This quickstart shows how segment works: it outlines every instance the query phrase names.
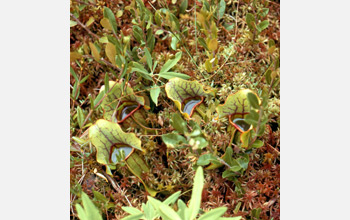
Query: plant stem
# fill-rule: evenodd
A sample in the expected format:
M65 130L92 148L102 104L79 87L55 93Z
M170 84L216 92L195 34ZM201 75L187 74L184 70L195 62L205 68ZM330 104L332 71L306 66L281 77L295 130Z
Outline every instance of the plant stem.
M259 132L261 121L263 114L263 106L261 106L259 110L259 118L257 123L256 134L254 138L252 140L248 145L248 148L250 148L250 147L256 140L258 136L257 134L259 133Z
M183 40L179 39L179 37L170 30L169 32L174 36L176 37L179 42L181 42L182 46L184 46L185 49L187 53L191 59L192 61L198 69L199 69L199 68L196 62L189 51L187 47L182 41ZM181 31L180 34L182 35ZM184 37L183 35L182 37Z
M217 157L218 161L222 162L221 163L229 168L231 168L231 166L222 159L223 158Z
M237 33L238 29L237 25L238 21L237 22L238 16L239 2L238 0L237 5L236 13L235 24L235 39L237 37Z
M195 39L196 51L196 55L198 55L197 40L198 42L197 35L197 30L196 25L197 21L196 23L197 20L196 15L196 0L194 1L195 7L194 5L194 10L195 24L194 22L195 30L195 37L196 41Z

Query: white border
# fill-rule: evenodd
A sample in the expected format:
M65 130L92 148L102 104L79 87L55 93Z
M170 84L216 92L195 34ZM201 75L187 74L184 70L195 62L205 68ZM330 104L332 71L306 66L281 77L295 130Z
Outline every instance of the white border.
M281 6L281 147L281 219L349 219L347 212L349 205L349 149L350 145L348 140L350 131L349 102L350 98L349 87L349 38L349 32L348 1L282 1Z
M1 219L69 219L69 213L69 75L69 1L27 1L21 0L19 1L5 1L1 3L0 19L2 24L0 37L1 47L1 112L1 170Z

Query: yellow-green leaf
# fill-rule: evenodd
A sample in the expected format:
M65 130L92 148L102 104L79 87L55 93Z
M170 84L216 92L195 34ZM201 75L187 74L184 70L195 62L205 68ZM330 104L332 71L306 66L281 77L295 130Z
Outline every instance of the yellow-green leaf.
M276 48L275 46L271 46L273 47L269 47L268 51L268 55L272 55Z
M151 88L150 93L151 98L153 102L154 102L157 107L158 103L158 99L160 92L160 87L154 86L156 87Z
M255 94L251 93L248 93L247 96L249 102L253 108L258 109L260 108L258 107L260 107L258 98Z
M205 68L208 73L211 73L213 70L212 65L209 59L207 59L205 63Z
M249 142L250 143L252 138L251 129L249 129L249 130L242 133L241 132L240 139L242 144L241 147L246 148L249 146Z
M137 153L133 153L126 161L126 164L131 172L137 177L138 177L143 184L145 188L150 194L153 198L157 193L157 191L151 188L143 181L142 177L142 173L148 173L150 169L149 168L144 159L140 157Z
M89 26L95 21L94 17L91 16L88 21L87 21L85 25L88 26Z
M113 65L116 65L115 58L116 54L116 50L115 45L109 42L106 45L106 54L108 58Z
M196 81L189 81L178 78L173 78L169 80L170 81L166 84L165 88L167 95L175 104L185 118L189 119L190 118L190 114L188 114L185 110L186 104L190 103L185 101L187 101L199 100L210 95L214 95L214 94L213 90L206 91L203 89L203 85Z
M197 14L197 20L202 27L206 26L205 25L205 18L203 14L198 12L197 12L196 16Z
M228 96L224 104L218 106L217 109L218 114L218 118L220 118L231 115L234 116L240 116L240 119L241 118L250 112L250 104L247 97L248 93L252 93L256 95L255 93L248 89L242 89L244 90L240 90L235 93ZM258 97L259 102L260 104L260 100Z
M119 10L116 15L118 18L122 16L123 14L123 10Z
M211 39L208 44L208 47L210 51L215 51L216 50L218 46L218 42L216 38L215 39Z
M178 134L173 133L169 133L167 134L163 134L162 137L163 142L165 143L168 148L175 148L180 145L184 143L187 143L187 140L182 136Z
M91 51L92 55L96 61L99 61L100 59L100 55L96 47L93 43L89 42L89 44Z
M253 148L259 148L263 146L264 144L264 142L260 140L256 140L252 145Z
M112 152L113 148L116 144L124 144L139 150L144 151L141 147L141 143L140 139L138 139L134 133L125 133L117 123L111 122L103 119L99 119L98 121L89 128L89 138L91 142L95 147L97 152L96 157L98 162L105 165L115 165L116 163L110 160L110 156Z
M115 123L102 119L100 119L93 125L89 129L89 138L91 142L95 147L97 152L96 157L98 162L104 165L106 165L110 168L115 169L114 165L116 165L116 161L112 160L111 156L116 145L126 145L139 150L144 151L141 146L141 140L137 138L134 133L127 133L122 130L119 124ZM135 152L131 151L127 159L126 160L126 164L131 172L140 179L151 196L155 196L157 192L147 186L144 182L141 177L142 173L149 172L149 168L145 161ZM124 149L123 147L124 152L126 152Z
M70 20L70 27L73 27L77 25L77 22Z
M176 65L179 60L181 59L182 53L183 52L178 52L175 54L175 58L173 59L171 59L167 60L167 61L163 66L160 71L160 73L165 73L169 71L172 67Z
M77 110L77 120L80 128L82 128L83 122L85 117L83 112L82 110L78 105Z
M102 18L100 22L101 25L105 28L111 31L113 30L111 25L108 19L106 18Z
M78 59L81 59L82 57L82 55L80 53L76 52L70 52L70 61L73 62Z

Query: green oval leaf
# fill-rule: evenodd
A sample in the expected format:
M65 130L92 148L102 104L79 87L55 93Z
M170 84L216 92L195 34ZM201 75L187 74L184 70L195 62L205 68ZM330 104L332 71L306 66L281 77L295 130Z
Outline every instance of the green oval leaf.
M198 38L198 42L208 51L209 51L209 49L204 39L202 38Z
M111 9L110 9L107 7L105 7L104 10L104 17L106 17L109 21L109 22L112 27L114 33L116 34L117 32L117 25L116 20L114 14Z
M263 146L264 144L264 142L260 140L256 140L252 145L253 148L259 148Z
M178 38L176 36L172 36L171 44L171 48L174 50L178 49L177 48Z
M188 6L188 0L183 0L180 6L180 14L184 14Z
M76 80L74 81L79 81L79 79L76 74L73 68L70 66L70 72L74 78Z
M188 133L187 124L182 118L180 114L176 113L175 112L172 116L170 123L171 123L171 124L175 129L177 131L181 134L185 134L187 131Z
M267 20L263 20L265 21L260 22L257 26L258 31L260 32L267 28L269 24L269 21Z
M223 156L223 160L231 166L233 165L233 161L232 154L233 156L233 151L232 146L231 148L230 146L226 148L225 153Z
M217 158L211 154L209 153L210 154L206 154L202 155L198 158L197 165L202 166L208 165L209 163L213 161L217 161Z
M252 93L248 93L247 96L247 97L249 101L249 102L253 108L258 109L260 108L259 103L259 101L256 95Z
M152 57L148 49L145 47L144 51L145 53L147 64L150 70L152 70Z
M157 30L155 33L156 35L160 35L165 32L164 31L164 30L160 29L161 30Z
M225 12L226 6L226 4L224 0L221 0L219 4L219 8L218 11L219 9L218 19L221 19L223 16Z
M78 106L77 109L77 119L79 127L82 128L82 125L85 117L83 112L81 108Z
M250 30L254 30L255 24L255 18L253 14L249 13L247 13L246 16L246 22Z
M156 86L152 88L151 87L150 94L152 100L156 105L157 107L158 103L158 99L160 92L160 87Z
M264 17L268 14L269 10L269 8L264 8L260 11L260 15L263 17Z
M164 73L171 69L181 58L182 54L182 52L178 52L178 54L177 52L174 59L172 59L168 60L161 69L160 72L160 73Z
M182 136L178 134L170 133L168 134L163 134L162 137L163 142L165 143L167 147L171 148L175 148L181 144L184 143L186 144L187 142L187 140Z

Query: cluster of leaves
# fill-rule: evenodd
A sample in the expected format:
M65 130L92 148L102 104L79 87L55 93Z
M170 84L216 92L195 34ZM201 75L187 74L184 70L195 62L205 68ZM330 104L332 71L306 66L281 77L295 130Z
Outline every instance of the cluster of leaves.
M200 207L203 187L204 183L203 170L200 165L197 169L193 185L192 194L190 202L188 206L180 199L178 199L181 193L181 191L176 192L170 196L162 202L154 198L148 196L148 202L142 204L142 211L139 210L132 207L123 207L123 209L131 215L122 219L125 220L139 219L152 220L161 217L168 220L191 220L196 219L200 211ZM236 217L228 218L220 217L225 213L227 209L226 207L219 207L201 215L197 220L225 220L223 219L232 220L238 220L242 217ZM177 200L177 212L172 208L168 206L172 206Z
M246 16L246 21L250 31L253 33L253 37L252 40L255 40L255 36L260 33L268 27L269 23L269 21L267 20L259 21L262 20L268 14L269 10L268 8L261 8L263 9L259 9L259 11L254 15L250 13L247 13ZM253 7L255 7L255 3L253 3Z
M256 1L245 0L235 1L212 0L192 1L183 0L179 1L124 1L72 0L71 5L71 173L71 213L73 218L97 214L82 191L89 195L103 217L120 219L126 215L121 207L128 206L124 211L133 210L134 214L140 214L139 210L130 207L139 207L147 220L152 215L168 219L164 214L175 212L182 219L186 219L179 211L179 207L191 208L192 197L186 193L192 189L191 175L197 167L206 166L201 206L204 211L213 210L226 216L242 216L246 219L279 219L279 3L264 0ZM116 189L110 181L106 181L104 173L105 167L96 162L96 150L90 141L86 139L89 127L103 117L103 105L113 89L110 85L110 80L122 82L123 94L127 94L128 85L139 95L145 98L145 104L150 106L145 119L152 127L163 128L146 134L140 127L124 126L128 132L134 132L141 140L146 151L142 155L150 166L150 176L141 175L143 179L152 185L169 183L164 188L168 189L168 193L159 193L155 198L149 197L143 188L142 180L131 173L127 166L122 166L112 173L118 185ZM197 80L206 87L213 87L218 91L218 95L204 99L204 112L193 116L193 120L183 120L178 108L167 97L166 91L162 90L167 81L175 77ZM242 143L238 132L231 136L230 123L226 118L215 120L215 108L231 94L244 87L256 92L261 101L248 96L251 107L249 114L244 120L254 128L245 134ZM179 193L167 196L177 190L184 192L177 205L163 204L170 199L174 202L179 197ZM73 206L83 201L84 209ZM124 155L120 152L118 161L123 162ZM190 200L190 207L185 205ZM99 90L103 83L104 89Z
M184 148L189 147L191 152L196 151L200 151L208 145L208 143L201 129L197 123L192 120L189 121L189 125L190 131L187 127L187 122L181 117L179 113L173 113L170 123L175 128L175 132L164 134L162 135L162 139L165 144L170 148L176 148L180 149Z

